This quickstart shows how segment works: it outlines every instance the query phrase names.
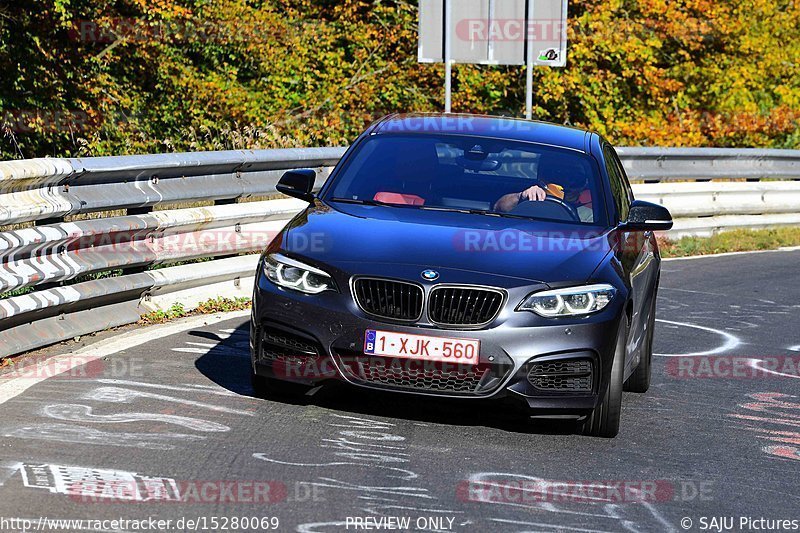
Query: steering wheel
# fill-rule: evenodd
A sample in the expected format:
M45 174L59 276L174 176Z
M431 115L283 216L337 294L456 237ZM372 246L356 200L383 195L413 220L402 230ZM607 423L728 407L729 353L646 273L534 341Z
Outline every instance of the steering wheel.
M570 205L558 198L548 195L543 201L529 200L521 201L515 208L510 211L511 214L541 218L546 218L558 220L568 220L576 222L581 222L576 208Z

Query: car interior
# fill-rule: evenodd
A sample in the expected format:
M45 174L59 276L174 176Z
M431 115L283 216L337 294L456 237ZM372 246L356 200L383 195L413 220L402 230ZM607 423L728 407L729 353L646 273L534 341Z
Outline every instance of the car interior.
M491 212L498 199L507 193L518 193L534 185L547 186L549 202L522 202L510 213L524 216L556 220L577 221L574 208L566 209L563 205L563 186L577 181L583 189L577 202L591 209L597 185L587 161L572 154L563 154L555 150L524 151L506 141L488 142L484 139L467 139L455 144L451 141L432 142L429 137L400 137L381 144L377 138L368 142L379 146L366 146L361 150L368 153L350 169L352 184L340 183L337 187L345 186L348 198L411 206L427 206L477 210Z

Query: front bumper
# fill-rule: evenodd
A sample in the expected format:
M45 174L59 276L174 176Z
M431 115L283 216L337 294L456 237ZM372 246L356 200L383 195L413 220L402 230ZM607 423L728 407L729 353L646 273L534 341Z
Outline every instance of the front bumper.
M330 380L342 380L355 386L423 395L465 398L509 398L519 400L534 414L542 416L583 415L593 410L608 383L617 329L624 305L616 301L600 313L579 319L543 319L530 313L513 311L517 303L530 291L530 287L510 290L508 303L495 321L483 329L471 330L442 329L432 325L411 325L379 321L364 314L355 303L347 289L340 293L328 292L311 296L281 289L258 275L254 294L251 321L251 353L254 372L259 375L314 385ZM388 374L379 367L388 365L386 358L363 355L364 337L366 329L379 329L411 334L476 339L481 342L480 359L477 369L451 366L433 377L426 376L423 369L412 369L397 379L398 374ZM549 390L538 380L539 388L528 378L533 363L588 360L592 371L588 391L574 392L557 389ZM292 357L282 359L273 347L287 344L296 347Z

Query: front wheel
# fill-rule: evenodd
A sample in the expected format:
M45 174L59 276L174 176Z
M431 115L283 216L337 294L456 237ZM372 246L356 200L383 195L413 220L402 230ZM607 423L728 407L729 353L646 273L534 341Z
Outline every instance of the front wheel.
M612 364L610 380L601 401L581 424L580 430L583 435L608 438L614 438L619 432L622 398L626 339L628 331L627 319L623 317L618 330L614 357Z

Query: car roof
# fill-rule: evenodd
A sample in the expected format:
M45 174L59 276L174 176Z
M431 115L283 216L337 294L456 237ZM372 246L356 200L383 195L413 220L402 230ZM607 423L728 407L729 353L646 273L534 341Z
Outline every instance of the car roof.
M590 132L581 129L545 122L505 117L482 115L447 113L412 113L389 115L376 122L368 133L375 134L394 134L398 133L427 135L444 134L453 134L495 138L545 144L585 152L588 148L586 140Z

